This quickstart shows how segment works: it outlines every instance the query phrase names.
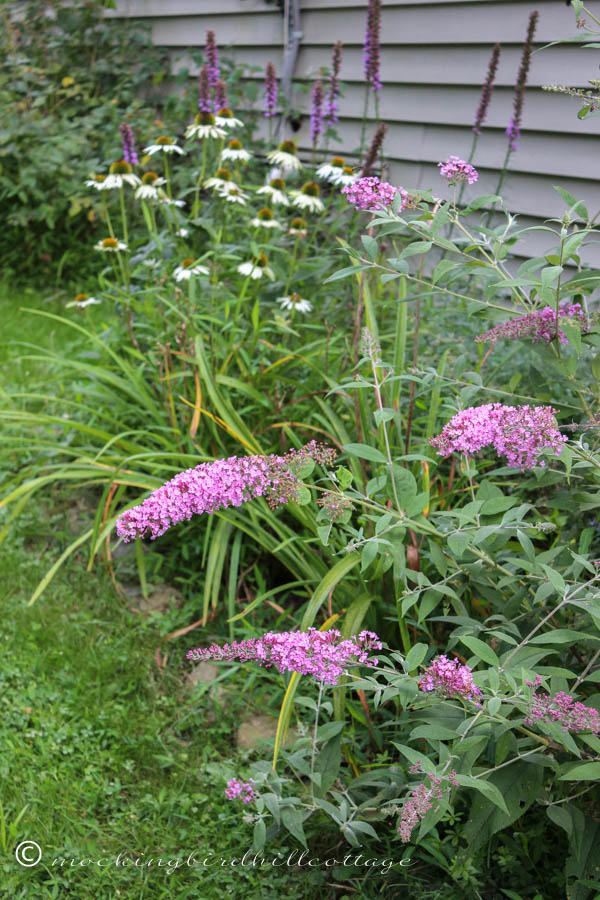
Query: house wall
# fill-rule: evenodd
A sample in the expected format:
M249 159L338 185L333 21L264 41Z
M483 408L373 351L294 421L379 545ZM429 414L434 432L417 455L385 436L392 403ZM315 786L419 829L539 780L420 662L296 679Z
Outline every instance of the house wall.
M557 83L584 86L598 71L597 52L574 44L539 50L544 44L576 34L573 10L560 0L417 0L382 0L381 55L382 90L379 115L389 126L385 147L390 179L409 188L431 187L444 194L435 168L438 161L453 153L468 158L472 139L472 125L492 46L498 40L503 47L494 94L474 162L481 174L478 184L468 189L470 193L493 193L506 152L505 128L511 116L512 94L529 15L536 8L540 13L524 109L521 140L503 190L507 207L522 216L525 223L563 214L564 204L551 187L557 184L586 201L590 210L600 209L599 155L600 116L579 121L577 100L540 90L542 84ZM174 70L185 64L195 74L188 50L204 46L206 28L214 28L220 48L237 61L263 67L271 59L280 73L283 59L283 17L276 4L258 0L119 0L110 15L137 17L150 23L154 42L170 49ZM339 39L345 43L341 76L345 85L338 126L341 143L332 146L337 153L349 155L359 147L365 94L361 57L367 0L301 0L302 41L295 77L310 81L317 77L320 67L330 65L332 43ZM309 119L306 115L296 136L301 149L310 149ZM371 96L368 117L374 118L374 104ZM539 252L542 245L531 244L529 252ZM371 120L366 134L370 137L375 127ZM307 107L309 94L300 98Z

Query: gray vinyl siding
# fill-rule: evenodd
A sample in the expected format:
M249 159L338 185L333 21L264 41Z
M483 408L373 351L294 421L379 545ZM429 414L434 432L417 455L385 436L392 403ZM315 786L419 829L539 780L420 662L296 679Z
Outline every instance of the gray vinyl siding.
M473 121L492 46L497 40L503 45L496 86L474 162L480 172L480 181L470 192L493 192L506 150L505 128L511 116L512 94L529 15L536 8L540 14L524 110L521 140L503 190L508 208L524 217L524 223L562 214L563 204L551 187L556 183L586 201L592 210L600 209L600 183L598 179L600 117L577 120L578 101L540 90L542 84L559 82L582 87L598 72L597 52L570 44L539 50L546 43L576 34L573 11L560 0L459 0L383 0L381 38L381 117L389 126L384 149L390 179L409 188L433 187L444 194L434 166L451 153L467 157L471 146ZM275 4L260 0L117 0L117 8L110 15L137 17L151 24L153 42L169 48L174 72L183 66L196 73L188 51L204 46L206 28L214 28L221 51L237 61L262 67L271 59L280 72L283 58L283 17ZM337 128L342 142L331 147L336 153L350 155L359 145L365 90L361 60L367 0L301 0L302 41L295 78L311 82L330 61L332 44L337 40L345 42L341 76L345 87ZM295 136L302 151L310 148L308 115ZM369 123L368 136L373 133L374 123ZM370 117L375 115L371 100Z

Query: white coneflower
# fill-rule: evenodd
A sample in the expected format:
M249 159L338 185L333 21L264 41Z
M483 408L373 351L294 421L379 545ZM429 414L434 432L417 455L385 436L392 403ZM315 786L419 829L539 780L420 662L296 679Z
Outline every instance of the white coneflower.
M338 157L334 157L331 162L322 164L316 171L316 176L332 183L335 183L334 179L342 174L345 166L344 158Z
M324 210L324 206L319 197L320 189L318 185L314 182L306 182L302 187L300 191L292 191L293 201L293 205L301 209L307 209L313 212L320 212Z
M247 162L252 158L252 154L243 148L242 142L237 139L231 139L228 143L226 148L222 151L221 158L224 160L230 160L234 161Z
M96 305L101 303L101 301L85 293L80 293L75 296L74 300L66 304L66 307L69 308L74 306L78 308L84 308L91 305Z
M275 220L273 211L269 208L262 208L258 213L256 217L251 220L250 224L254 227L261 227L269 229L279 229L283 227L279 222Z
M237 187L233 188L229 188L226 190L217 190L216 193L220 198L226 200L227 202L234 203L245 206L248 199L248 195L244 193Z
M187 127L185 134L185 138L210 139L214 139L226 137L226 131L217 125L215 117L212 113L203 111L196 115L193 123Z
M97 190L106 190L106 175L92 175L89 179L85 181L85 186L94 188Z
M116 252L124 250L127 250L127 244L112 237L108 237L99 241L94 245L94 249L104 252Z
M176 235L182 238L186 238L189 234L189 229L185 228L180 228L176 233Z
M182 208L186 205L186 201L169 198L167 194L162 190L158 190L158 202L166 206Z
M272 270L269 266L267 257L263 252L257 257L241 264L237 267L237 271L244 276L250 276L254 281L265 276L271 280L275 280L275 276Z
M143 153L149 155L153 155L160 152L164 152L168 154L175 153L183 155L187 152L175 144L174 140L170 137L166 136L160 136L156 139L156 143L144 148Z
M240 120L234 117L232 110L226 107L223 107L216 112L215 119L215 123L218 127L226 129L233 129L243 127L243 122Z
M289 201L285 191L285 181L278 177L271 179L268 183L257 190L256 194L268 194L270 201L273 205L278 205L289 206Z
M166 183L166 179L158 176L157 173L149 171L142 176L142 183L137 189L135 195L136 199L153 200L157 200L159 196L158 188Z
M293 310L298 312L307 313L312 310L312 305L308 300L304 299L297 293L293 293L287 296L277 298L276 302L280 304L283 309Z
M195 260L192 258L185 258L182 262L174 271L173 274L177 281L188 280L190 279L192 275L206 275L210 274L210 270L206 266L195 264Z
M239 186L233 179L230 170L226 168L219 168L215 173L215 175L207 179L203 185L206 188L210 188L225 192L233 190L239 190Z
M306 237L308 232L307 223L305 219L300 217L296 217L291 220L290 225L288 229L288 234L294 236L303 238Z
M139 186L141 182L139 177L133 173L132 166L124 160L120 160L112 163L109 169L109 174L104 180L102 184L102 189L120 189L125 184L135 187Z
M337 186L345 186L353 184L359 177L358 173L355 173L351 167L344 167L343 172L333 180L333 184Z
M295 142L286 140L279 145L278 149L267 153L267 158L271 164L281 166L284 170L293 171L299 171L302 167L301 163L297 156L297 148Z
M150 258L143 260L142 264L150 269L156 268L160 265L160 261L155 258Z

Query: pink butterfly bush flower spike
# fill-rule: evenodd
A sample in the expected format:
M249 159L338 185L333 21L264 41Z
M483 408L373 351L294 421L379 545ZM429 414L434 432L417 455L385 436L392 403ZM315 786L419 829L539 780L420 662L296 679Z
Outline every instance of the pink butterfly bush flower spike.
M505 456L509 466L523 470L545 465L544 459L540 459L540 452L546 448L553 450L556 456L560 455L563 443L568 439L558 431L555 415L556 410L549 406L524 406L514 407L493 403L465 409L456 414L446 425L440 435L431 439L430 443L443 457L455 452L471 455L489 446L493 446L499 456Z
M408 201L408 193L402 188L396 187L386 182L380 182L379 178L371 176L357 179L354 183L343 187L340 192L345 195L348 202L358 210L366 210L373 211L385 209L391 204L398 193L402 197L401 209Z
M463 697L470 700L480 695L482 691L473 683L472 670L468 665L461 665L458 659L449 659L444 655L440 655L426 668L422 677L419 682L420 690L426 692L435 692L447 698L454 697Z
M187 658L193 661L213 660L220 661L252 661L265 668L275 667L281 674L290 671L308 675L325 684L336 685L348 666L364 665L377 666L378 659L368 655L370 651L382 649L382 644L377 635L369 631L362 631L357 637L343 639L340 630L332 629L322 632L312 626L305 632L269 632L258 638L253 638L221 646L216 644L188 651Z
M403 843L410 841L412 831L433 807L434 801L444 799L449 793L453 786L460 786L454 769L446 775L437 776L428 772L429 785L423 783L419 785L412 791L410 796L404 803L398 828L398 832ZM415 765L409 766L409 774L419 774L423 771L419 761Z
M471 164L454 155L448 158L445 162L439 162L440 171L440 175L448 179L450 183L466 182L471 185L476 182L479 176L477 171Z
M245 782L237 778L233 778L229 780L225 789L225 795L228 800L233 801L241 799L244 804L254 802L258 796L254 788L255 783L252 778Z
M529 338L535 343L544 342L548 343L557 336L556 310L550 306L545 307L521 317L514 318L498 325L475 338L476 343L490 343L494 344L499 340L504 339L511 340ZM587 333L592 326L584 311L579 303L570 304L566 303L559 306L559 318L569 319L578 325L582 333ZM558 337L562 345L569 343L563 331L558 327Z
M331 463L335 457L335 451L314 441L299 450L293 450L284 456L263 456L233 457L199 465L180 473L156 490L139 505L121 514L116 523L117 534L126 542L139 537L149 537L153 540L163 534L173 525L189 519L195 514L210 513L230 507L237 507L253 499L264 496L273 509L296 498L300 483L295 473L298 466L309 459L323 465Z
M535 682L527 680L526 684L533 688L532 700L524 724L534 725L538 722L559 723L565 731L576 733L583 732L590 732L596 735L600 733L600 712L595 708L586 706L569 695L561 691L552 696L548 695L539 695L537 692L542 682L541 676L537 675Z

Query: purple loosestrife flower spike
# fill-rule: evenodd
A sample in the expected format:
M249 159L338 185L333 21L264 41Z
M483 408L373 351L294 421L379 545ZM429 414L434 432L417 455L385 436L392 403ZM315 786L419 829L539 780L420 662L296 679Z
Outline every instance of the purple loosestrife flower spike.
M586 706L564 692L559 692L552 696L548 695L537 695L542 679L537 674L535 682L525 681L533 690L532 698L524 724L534 725L538 722L555 722L561 725L565 731L576 733L587 731L596 734L600 734L600 714L596 708Z
M131 165L139 165L139 159L136 152L133 132L131 126L127 123L120 124L120 129L122 141L123 155L124 160Z
M467 699L472 699L481 694L480 689L473 683L472 671L469 666L461 665L457 658L450 660L444 655L439 655L425 670L423 676L419 682L419 689L425 692L433 691L447 698L454 697L463 697Z
M252 661L265 668L275 667L281 674L290 671L312 676L322 684L336 685L348 666L367 665L378 666L378 658L369 656L369 651L382 649L382 644L377 635L369 631L363 631L357 636L345 640L338 629L323 631L310 627L306 632L292 631L279 633L269 632L258 638L253 638L221 646L214 644L207 648L201 648L189 651L186 658L195 661L208 660L245 662Z
M117 534L126 542L137 537L149 536L153 540L178 523L189 519L195 514L210 513L230 507L239 507L244 503L264 495L273 509L296 498L300 485L296 473L298 466L309 459L323 465L329 465L335 457L335 451L313 440L298 450L293 450L283 456L255 456L220 459L212 463L204 463L180 473L156 490L139 505L121 514L116 523Z
M338 114L339 108L337 100L339 92L339 76L341 65L343 43L337 40L333 50L331 70L331 74L326 101L325 117L327 122L331 125L338 120Z
M533 11L530 16L526 38L523 47L521 61L513 97L513 114L506 132L509 139L509 147L512 152L517 149L520 132L525 91L533 49L533 40L539 16L539 11Z
M323 92L322 81L319 79L315 84L313 88L312 95L311 122L311 141L314 149L323 130Z
M272 62L268 62L265 71L265 102L264 113L265 117L271 117L276 115L278 88L275 68Z
M493 48L485 81L482 87L479 104L477 111L473 130L477 136L481 134L481 127L486 117L493 90L494 83L501 51L500 43L496 43Z
M375 132L371 144L367 152L364 163L361 170L361 176L367 176L371 175L374 166L381 149L387 130L387 125L381 122Z
M198 83L198 107L201 112L212 112L212 105L210 97L210 92L209 75L207 65L203 64L200 69Z
M217 112L227 108L227 90L225 82L223 80L219 79L215 85L214 92L215 90L215 109Z
M218 50L216 40L215 32L209 29L206 33L206 41L205 52L208 75L209 87L212 88L216 85L220 78L220 72L218 58Z
M548 343L557 336L556 310L550 305L523 316L511 319L474 338L476 343L490 343L494 344L499 340L504 339L511 340L529 338L535 343L544 341ZM564 303L559 308L559 318L567 318L578 325L582 333L587 333L592 325L579 303L572 304ZM561 328L559 322L558 337L562 345L570 343Z
M514 407L493 403L461 410L446 425L440 434L429 441L441 456L446 456L454 452L473 454L488 446L493 446L499 456L506 456L508 466L523 470L532 468L536 465L545 466L545 461L539 459L541 451L545 448L553 449L556 456L560 455L562 445L567 439L557 428L554 409L549 406L524 406Z
M380 35L381 13L381 0L369 0L368 4L366 26L363 53L363 60L365 79L373 91L378 91L382 86L379 73L380 63Z

